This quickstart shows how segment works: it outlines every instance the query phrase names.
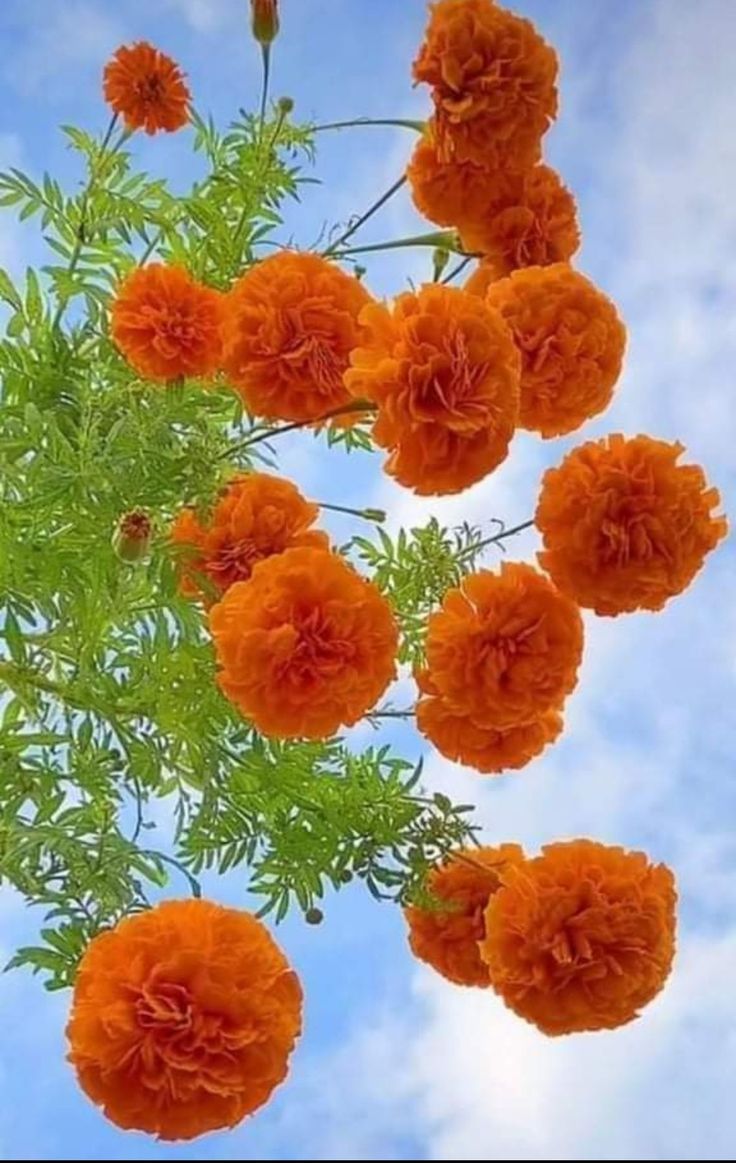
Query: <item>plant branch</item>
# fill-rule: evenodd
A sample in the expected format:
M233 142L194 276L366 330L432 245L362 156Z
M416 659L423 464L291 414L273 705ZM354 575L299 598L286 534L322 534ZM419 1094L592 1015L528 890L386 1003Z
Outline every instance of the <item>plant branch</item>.
M324 257L330 256L341 247L350 238L381 208L404 186L407 180L404 173L396 182L359 217L346 229L344 233L323 252Z
M391 126L411 129L419 133L423 133L425 129L425 122L406 119L381 119L359 118L350 120L322 124L311 127L311 132L316 133L331 130L337 130L345 128L365 126Z
M333 409L314 419L298 421L280 427L267 429L251 436L242 442L230 448L220 455L220 459L226 459L258 443L289 432L322 424L332 418L358 412L372 412L376 410L374 404L368 401L358 400Z

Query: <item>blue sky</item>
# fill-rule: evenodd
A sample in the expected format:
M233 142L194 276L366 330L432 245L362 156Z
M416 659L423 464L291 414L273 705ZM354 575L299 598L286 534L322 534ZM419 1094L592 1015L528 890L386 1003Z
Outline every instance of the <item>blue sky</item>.
M14 973L0 980L0 1157L62 1159L605 1159L730 1158L736 1138L732 1091L736 1067L736 888L735 788L736 616L731 542L712 558L696 584L662 614L588 621L586 659L561 742L525 772L489 782L430 755L426 781L477 807L490 840L519 840L529 846L580 834L646 849L675 868L682 899L679 957L670 986L639 1021L617 1033L548 1040L508 1014L492 995L453 988L409 959L400 915L352 889L330 900L320 929L288 921L278 935L306 984L308 1024L288 1081L266 1110L232 1134L211 1137L190 1148L167 1148L109 1127L78 1091L63 1058L66 997L46 995L29 976ZM561 53L563 107L546 152L578 195L584 239L579 265L616 299L631 331L626 371L610 411L584 429L585 437L616 430L679 438L722 491L726 509L736 513L733 395L736 360L736 97L730 73L736 53L736 7L731 0L519 0L516 9L533 18ZM225 122L239 105L257 102L258 57L247 35L245 0L4 0L0 8L0 164L76 177L55 124L104 125L98 74L109 53L121 42L145 36L178 58L189 72L197 106ZM422 116L426 95L412 90L408 68L424 22L424 0L282 0L282 32L274 54L274 92L290 94L303 117ZM378 457L341 463L342 480L308 437L283 446L282 469L320 500L348 498L389 508L394 526L427 518L520 521L531 515L541 472L580 437L543 444L521 433L501 470L459 498L421 502L382 477ZM400 174L411 140L403 132L364 129L321 138L317 172L325 185L309 188L288 226L307 243L323 223L361 210ZM389 294L428 274L425 252L371 262L367 282L377 294ZM0 216L0 264L15 270L40 258L35 234ZM190 163L185 136L143 144L147 165L185 179ZM398 197L365 232L366 241L400 236L421 225L406 200ZM0 897L0 953L31 934L37 920L7 894ZM228 902L248 904L238 877L208 890ZM413 758L423 747L408 727L392 736ZM513 556L532 556L537 544L533 533L513 543Z

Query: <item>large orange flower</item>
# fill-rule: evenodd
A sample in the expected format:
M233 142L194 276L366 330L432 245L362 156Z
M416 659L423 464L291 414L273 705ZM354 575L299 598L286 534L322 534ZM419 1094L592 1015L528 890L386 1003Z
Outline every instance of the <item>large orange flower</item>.
M183 377L206 377L216 373L221 353L221 329L224 297L217 291L197 283L183 268L155 263L134 270L119 286L111 307L111 332L113 340L130 365L144 378L158 382L167 382Z
M443 756L485 774L499 774L507 770L517 770L525 766L559 736L563 727L563 719L558 709L549 710L530 722L503 730L477 725L470 715L452 710L439 693L428 672L420 672L416 677L423 694L416 707L417 728Z
M641 435L629 439L619 434L575 448L558 467L545 473L535 519L545 545L538 560L560 588L581 604L604 616L642 609L660 610L669 599L685 590L703 565L705 557L728 532L727 520L713 512L721 504L717 489L709 487L700 466L676 464L684 447Z
M329 540L325 532L309 529L319 515L319 506L306 500L292 482L266 474L256 472L237 478L225 489L206 524L201 524L192 508L183 509L174 522L170 536L174 544L191 547L193 552L182 571L182 592L197 595L202 594L195 575L204 573L221 593L236 582L248 580L257 562L292 547L307 546L329 549Z
M374 401L379 410L373 433L378 444L392 452L386 470L402 484L423 495L455 493L484 477L506 457L517 420L520 360L509 330L499 315L478 299L460 290L435 284L398 296L392 310L374 303L360 315L366 333L363 345L352 352L353 369L347 374L345 383L355 395Z
M106 66L104 72L104 95L113 112L123 116L127 129L134 130L142 128L150 135L160 131L173 132L183 127L189 120L190 93L181 70L175 61L145 41L118 48Z
M165 1140L185 1140L236 1124L265 1103L287 1074L289 1058L301 1029L302 994L298 979L264 926L253 915L201 900L169 901L120 922L115 929L98 935L89 945L79 967L67 1033L71 1060L83 1090L118 1127L149 1132Z
M606 408L621 370L626 340L626 330L612 302L589 280L565 263L542 267L529 267L491 285L486 300L501 313L511 329L522 356L520 426L551 437L567 434Z
M445 978L459 985L486 987L490 985L488 970L480 955L479 944L485 934L484 915L489 899L500 887L507 868L521 863L525 856L518 844L504 844L498 847L471 849L457 853L430 872L426 886L432 896L447 903L445 908L410 906L405 909L405 917L409 927L409 944L415 956L430 965Z
M580 246L580 237L575 200L556 172L546 165L538 165L524 174L498 176L488 183L489 197L457 224L464 248L469 252L483 255L492 277L499 278L519 268L530 266L543 266L570 259ZM477 292L478 287L471 284L467 289Z
M575 686L583 645L583 623L577 605L553 586L546 577L527 564L503 562L498 573L482 570L463 579L460 587L447 591L441 608L430 616L426 641L427 665L433 682L448 710L469 717L476 725L504 730L537 721L541 715L557 708Z
M360 576L340 557L323 549L295 548L257 563L249 581L233 584L209 615L220 667L219 684L224 693L261 732L272 737L321 739L357 722L377 701L395 675L398 629L388 603L373 584Z
M662 988L671 968L675 945L675 888L672 874L665 865L651 865L644 854L585 840L545 845L543 855L507 869L502 887L490 898L485 915L485 937L479 945L494 988L512 1010L550 1035L615 1028L631 1021Z
M539 159L542 138L557 113L557 55L528 21L486 0L439 0L431 6L431 14L425 37L413 67L415 81L431 84L435 113L435 127L440 147L447 160L470 161L490 169L523 170Z
M315 421L352 400L343 383L351 351L361 340L357 317L372 298L357 279L315 254L282 251L251 268L235 285L228 298L224 335L224 369L252 414L267 418L295 421Z

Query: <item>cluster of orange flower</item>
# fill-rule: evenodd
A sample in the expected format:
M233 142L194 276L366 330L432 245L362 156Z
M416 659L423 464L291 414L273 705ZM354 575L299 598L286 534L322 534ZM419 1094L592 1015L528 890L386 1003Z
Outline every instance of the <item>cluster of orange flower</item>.
M572 431L607 406L622 365L626 331L608 298L568 264L580 242L574 201L555 173L540 162L542 137L557 113L556 55L529 23L488 0L437 0L413 71L417 81L431 85L434 111L408 169L415 203L431 220L457 229L466 248L484 259L464 290L434 283L380 305L356 278L318 255L285 250L244 272L227 294L199 284L183 269L153 263L135 270L120 284L111 309L111 337L142 379L163 383L222 375L254 416L305 425L372 415L374 441L388 452L387 472L419 494L453 494L484 478L505 458L517 426L551 437ZM544 477L535 518L544 546L538 565L510 564L466 577L429 618L416 714L418 728L444 755L487 773L522 767L561 733L563 702L575 686L583 648L582 606L603 615L659 608L688 585L727 529L716 493L697 466L678 465L681 445L616 435L578 447ZM69 1030L71 1057L85 1090L117 1124L180 1139L235 1123L262 1104L283 1077L300 1026L301 994L296 977L263 927L249 915L197 901L165 903L94 939L81 964ZM338 554L315 524L319 510L292 483L260 472L233 477L207 517L185 508L172 525L183 591L206 605L224 693L261 732L274 737L325 738L369 713L394 677L399 632L388 600ZM455 983L493 987L510 1007L548 1034L616 1027L632 1019L663 985L673 958L675 893L672 874L640 854L583 840L549 845L534 859L514 845L458 852L429 876L430 903L406 909L413 952ZM130 128L173 131L187 121L189 94L177 64L147 44L119 49L105 73L105 97ZM276 0L253 0L254 31L267 46L279 30ZM145 514L132 514L129 537L145 523Z
M516 844L462 851L433 871L428 885L434 899L431 906L406 909L412 952L453 983L493 988L513 1011L549 1035L614 1028L627 1023L661 990L671 969L674 954L676 893L672 873L664 865L652 866L644 855L583 839L546 845L538 857L528 859Z

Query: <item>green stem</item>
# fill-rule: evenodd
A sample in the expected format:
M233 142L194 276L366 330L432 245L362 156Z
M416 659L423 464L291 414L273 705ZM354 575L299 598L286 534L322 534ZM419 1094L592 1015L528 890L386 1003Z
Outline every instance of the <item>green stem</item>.
M414 717L414 709L409 709L404 711L378 711L369 713L366 717L370 719L387 718L406 719L410 719Z
M479 551L489 546L503 541L508 538L534 526L534 519L531 519L509 529L503 530L497 534L489 538L470 546L460 555L461 559L466 557L473 556Z
M332 257L339 259L349 255L411 247L441 247L460 254L458 239L454 232L447 232L434 232L393 241L343 249Z
M230 448L220 455L220 459L226 459L258 443L286 433L307 427L318 425L334 417L359 412L370 412L375 411L375 405L369 401L357 400L333 409L314 419L299 421L276 428L267 429L250 437L244 441Z
M472 256L467 255L444 277L441 280L441 284L446 285L453 282L456 277L465 269L472 260Z
M149 850L143 850L142 855L151 857L162 861L174 867L185 877L189 884L192 895L198 899L202 897L202 889L199 882L178 860L159 851Z
M381 119L359 118L357 119L322 124L312 127L311 131L315 133L324 131L363 126L390 126L408 128L420 133L424 133L426 125L423 121L404 119Z
M376 523L381 523L386 520L386 514L384 511L375 509L363 509L361 510L330 503L320 502L316 502L320 508L353 516Z
M96 157L90 163L90 176L80 202L80 218L76 233L75 245L70 258L68 270L70 278L74 275L81 256L82 249L87 239L87 215L91 198L97 181L99 168L101 162L109 145L118 121L118 113L112 116ZM52 331L56 331L59 327L70 299L70 295L61 296L52 323ZM124 132L116 144L112 152L119 148L128 135Z
M377 200L370 206L368 210L355 220L344 233L323 252L324 257L330 256L341 247L366 222L380 209L403 187L407 180L405 173Z
M259 141L262 137L265 121L270 75L270 43L264 43L262 46L262 85L260 109Z

